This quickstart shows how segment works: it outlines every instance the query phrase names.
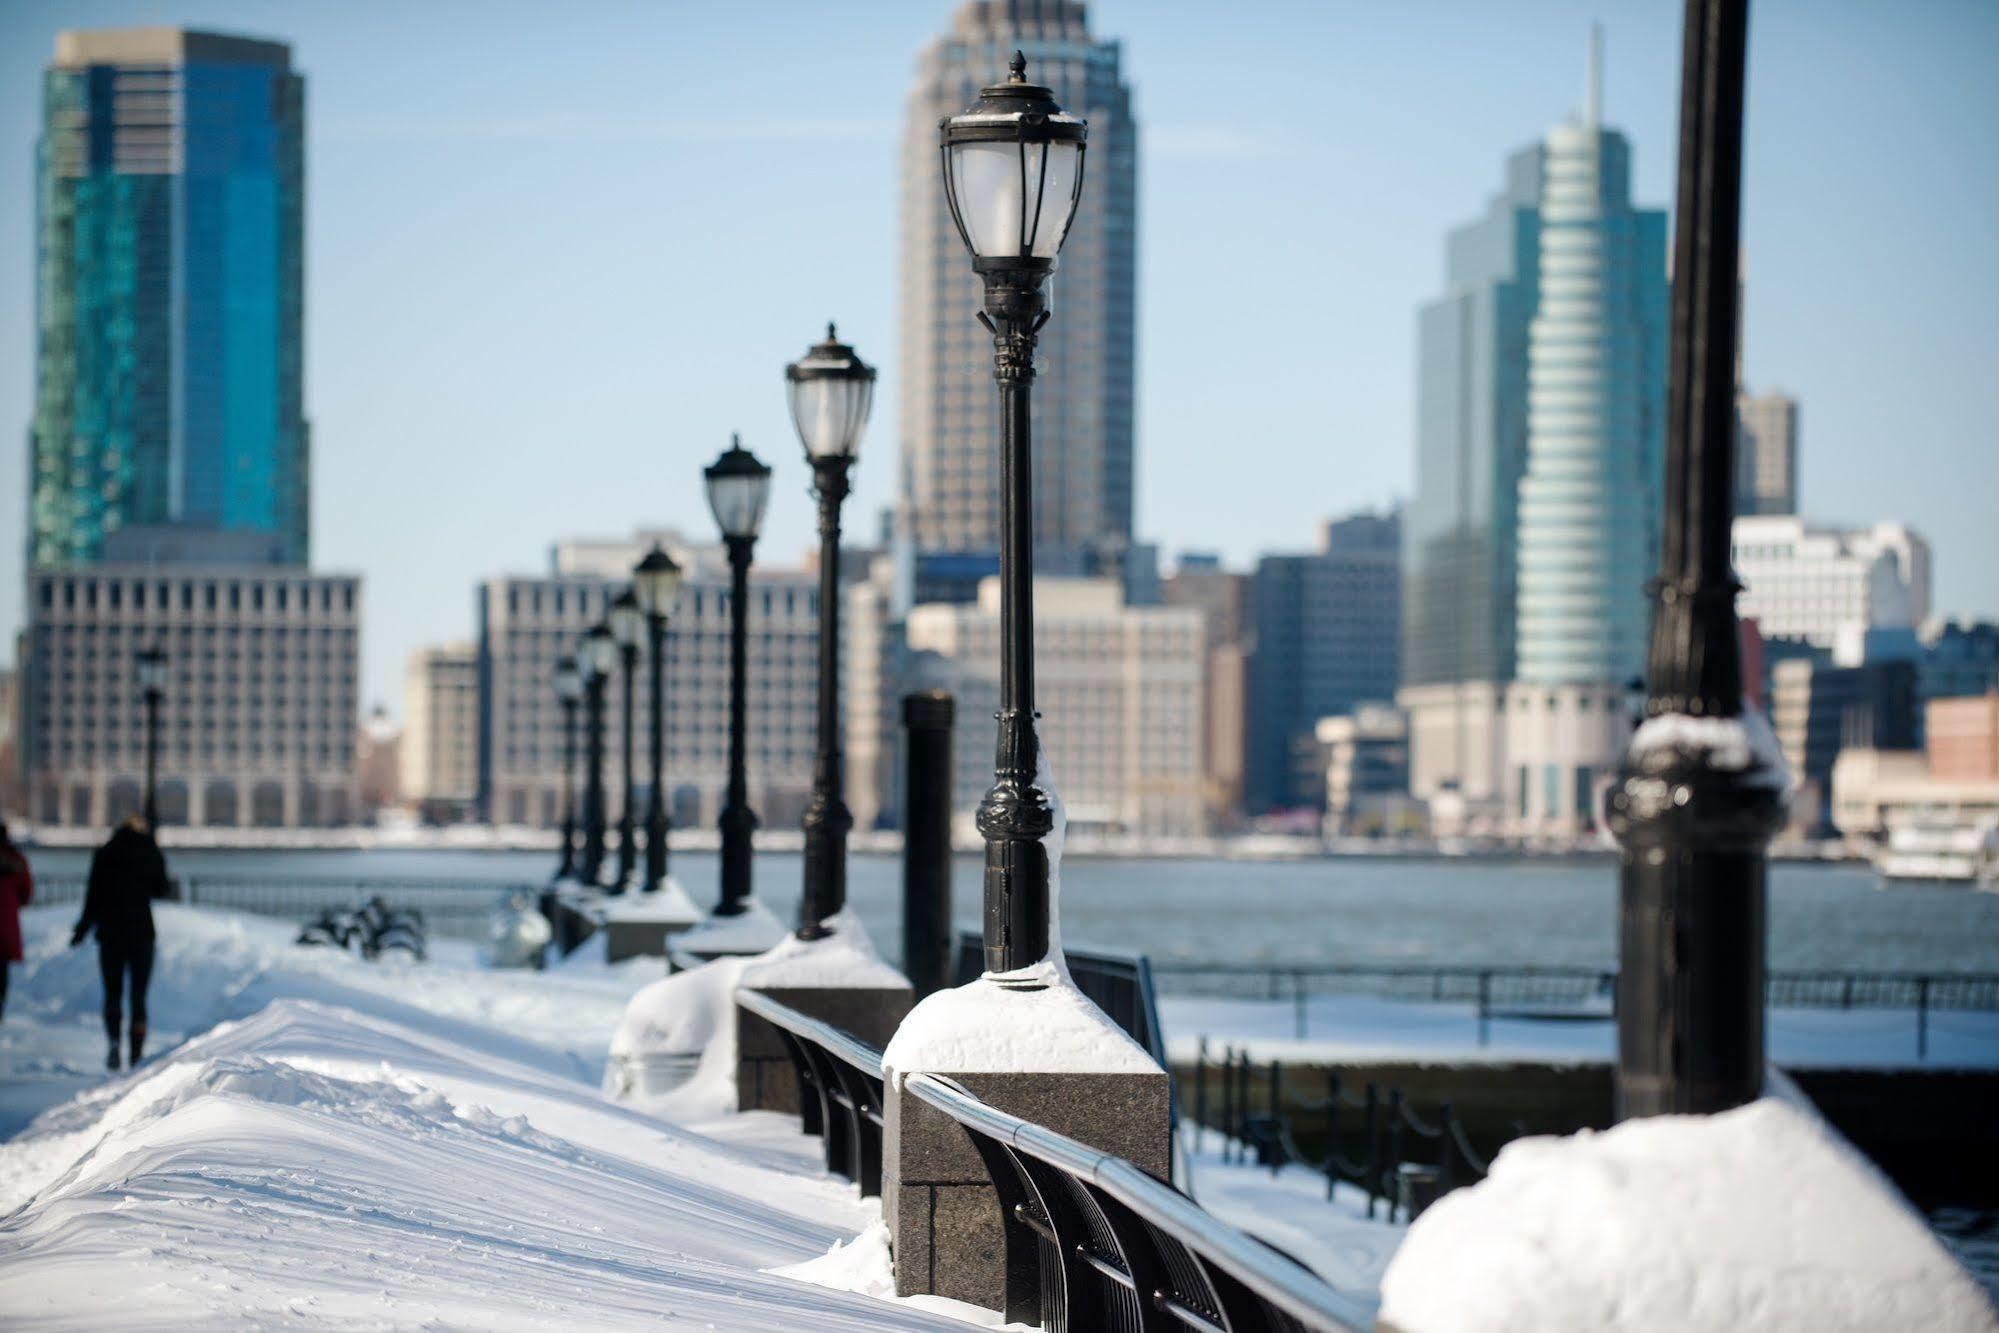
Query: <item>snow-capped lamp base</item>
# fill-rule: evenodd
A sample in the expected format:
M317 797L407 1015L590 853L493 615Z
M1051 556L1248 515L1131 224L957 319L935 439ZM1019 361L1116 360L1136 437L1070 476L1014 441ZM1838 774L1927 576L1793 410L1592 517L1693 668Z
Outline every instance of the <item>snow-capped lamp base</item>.
M766 907L753 896L742 903L740 912L727 916L712 914L692 927L671 937L667 944L669 958L676 970L690 968L719 957L760 955L780 944L789 933L788 928Z
M829 935L808 942L788 933L775 947L743 963L737 988L757 991L803 1014L843 1030L877 1049L886 1046L914 1002L913 988L905 976L880 958L858 916L849 908L825 920ZM777 1027L735 1006L738 1109L801 1113L797 1074Z
M897 1295L938 1295L1006 1312L1009 1245L1033 1245L1036 1238L1022 1225L1007 1226L985 1165L961 1125L904 1090L903 1079L918 1072L946 1074L989 1105L1120 1157L1165 1180L1171 1175L1170 1081L1165 1071L1079 990L1055 962L1045 961L1029 970L1041 986L1027 990L990 976L928 997L906 1017L884 1054L883 1210L893 1236Z
M609 898L603 905L603 928L606 934L606 956L610 963L641 956L665 958L667 938L701 923L703 914L676 880L670 876L651 893L629 892Z

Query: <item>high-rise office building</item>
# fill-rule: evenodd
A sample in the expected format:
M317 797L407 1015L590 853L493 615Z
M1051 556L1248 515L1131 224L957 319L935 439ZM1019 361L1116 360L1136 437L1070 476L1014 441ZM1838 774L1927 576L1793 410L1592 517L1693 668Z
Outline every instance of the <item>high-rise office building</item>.
M479 783L479 661L477 645L465 642L426 646L409 655L405 678L404 729L400 738L402 790L422 818L441 823L465 817L474 807Z
M1663 455L1667 306L1665 214L1631 204L1629 141L1601 124L1601 61L1594 33L1583 112L1509 160L1507 186L1484 220L1450 238L1450 294L1424 311L1419 349L1418 484L1408 523L1407 661L1400 701L1411 716L1411 789L1426 798L1447 790L1515 825L1570 830L1589 821L1590 790L1624 735L1623 687L1642 671L1648 613L1643 587L1655 569Z
M1738 396L1735 483L1736 514L1740 516L1789 515L1798 513L1798 469L1799 406L1796 399L1778 391L1757 395L1745 393Z
M1886 521L1860 530L1816 527L1795 516L1739 517L1732 526L1730 559L1744 586L1737 603L1740 616L1754 619L1764 636L1800 640L1831 653L1834 665L1853 666L1883 654L1884 640L1901 639L1896 655L1913 656L1918 652L1916 632L1930 613L1931 561L1928 541L1904 524Z
M1518 485L1526 454L1528 330L1539 301L1539 239L1544 150L1538 143L1513 153L1507 160L1504 183L1481 219L1453 231L1446 242L1446 294L1419 312L1416 423L1417 483L1403 516L1402 684L1396 699L1410 717L1410 789L1425 800L1449 789L1476 803L1494 799L1503 782L1499 696L1514 670Z
M62 32L43 86L43 126L37 152L37 398L31 436L30 565L55 567L99 560L107 535L126 528L174 525L275 538L274 564L308 563L308 441L301 396L303 225L303 84L283 44L173 28Z
M1362 513L1324 524L1318 552L1262 557L1249 589L1255 639L1249 658L1244 797L1246 814L1260 815L1280 807L1322 806L1325 778L1314 733L1322 717L1351 712L1362 704L1392 702L1397 691L1401 611L1401 530L1399 514Z
M1033 406L1034 531L1042 572L1122 574L1133 533L1136 177L1137 136L1117 43L1092 37L1083 5L1072 0L970 0L957 8L946 32L923 51L908 103L901 172L899 411L904 455L902 479L918 551L978 555L999 550L998 396L992 379L992 340L975 318L983 296L945 202L939 168L938 122L975 101L981 87L1003 80L1011 52L1024 51L1030 79L1050 87L1064 109L1089 121L1084 195L1049 290L1053 317L1042 333Z

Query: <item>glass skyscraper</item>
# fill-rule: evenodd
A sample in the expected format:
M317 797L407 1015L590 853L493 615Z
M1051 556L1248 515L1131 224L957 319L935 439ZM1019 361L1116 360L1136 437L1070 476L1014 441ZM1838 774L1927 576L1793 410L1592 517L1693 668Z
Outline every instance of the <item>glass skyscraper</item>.
M49 568L100 560L109 536L123 529L162 527L264 536L279 562L303 566L308 561L308 430L302 414L303 86L286 45L175 28L63 32L44 81L43 128L37 155L37 400L31 434L30 565Z
M940 179L938 123L975 101L981 87L1004 80L1010 53L1024 51L1030 80L1050 87L1063 108L1090 123L1082 201L1049 289L1052 318L1042 334L1033 407L1034 528L1039 568L1046 574L1099 569L1108 575L1131 544L1133 524L1137 131L1116 43L1091 37L1083 4L1068 0L970 0L957 9L946 32L923 51L908 105L901 169L900 342L900 420L906 512L919 553L996 554L1000 531L998 397L992 378L992 339L976 320L983 292L948 213Z

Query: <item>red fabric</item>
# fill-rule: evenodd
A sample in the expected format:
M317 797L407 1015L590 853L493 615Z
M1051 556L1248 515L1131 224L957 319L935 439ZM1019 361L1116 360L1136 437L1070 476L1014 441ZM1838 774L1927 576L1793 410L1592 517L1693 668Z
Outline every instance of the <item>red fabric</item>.
M0 958L10 962L23 961L22 940L19 923L19 909L32 901L33 891L32 875L24 858L19 858L17 870L0 871Z

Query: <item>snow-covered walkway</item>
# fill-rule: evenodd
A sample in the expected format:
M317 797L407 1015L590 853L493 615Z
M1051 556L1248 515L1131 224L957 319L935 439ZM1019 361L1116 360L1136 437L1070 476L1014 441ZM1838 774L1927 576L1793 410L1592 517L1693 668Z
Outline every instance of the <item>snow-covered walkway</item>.
M286 927L239 916L164 906L152 1005L160 1055L129 1075L102 1074L94 957L66 949L68 912L26 913L29 961L18 970L0 1045L0 1072L16 1115L43 1099L52 1107L0 1148L0 1323L10 1328L317 1326L548 1328L906 1329L964 1327L970 1307L881 1301L767 1272L812 1259L831 1281L867 1287L864 1246L846 1263L819 1257L877 1222L879 1207L819 1170L816 1144L782 1116L731 1116L726 1140L616 1106L597 1093L604 1051L627 997L658 965L531 975L482 972L468 956L401 968L290 945Z

